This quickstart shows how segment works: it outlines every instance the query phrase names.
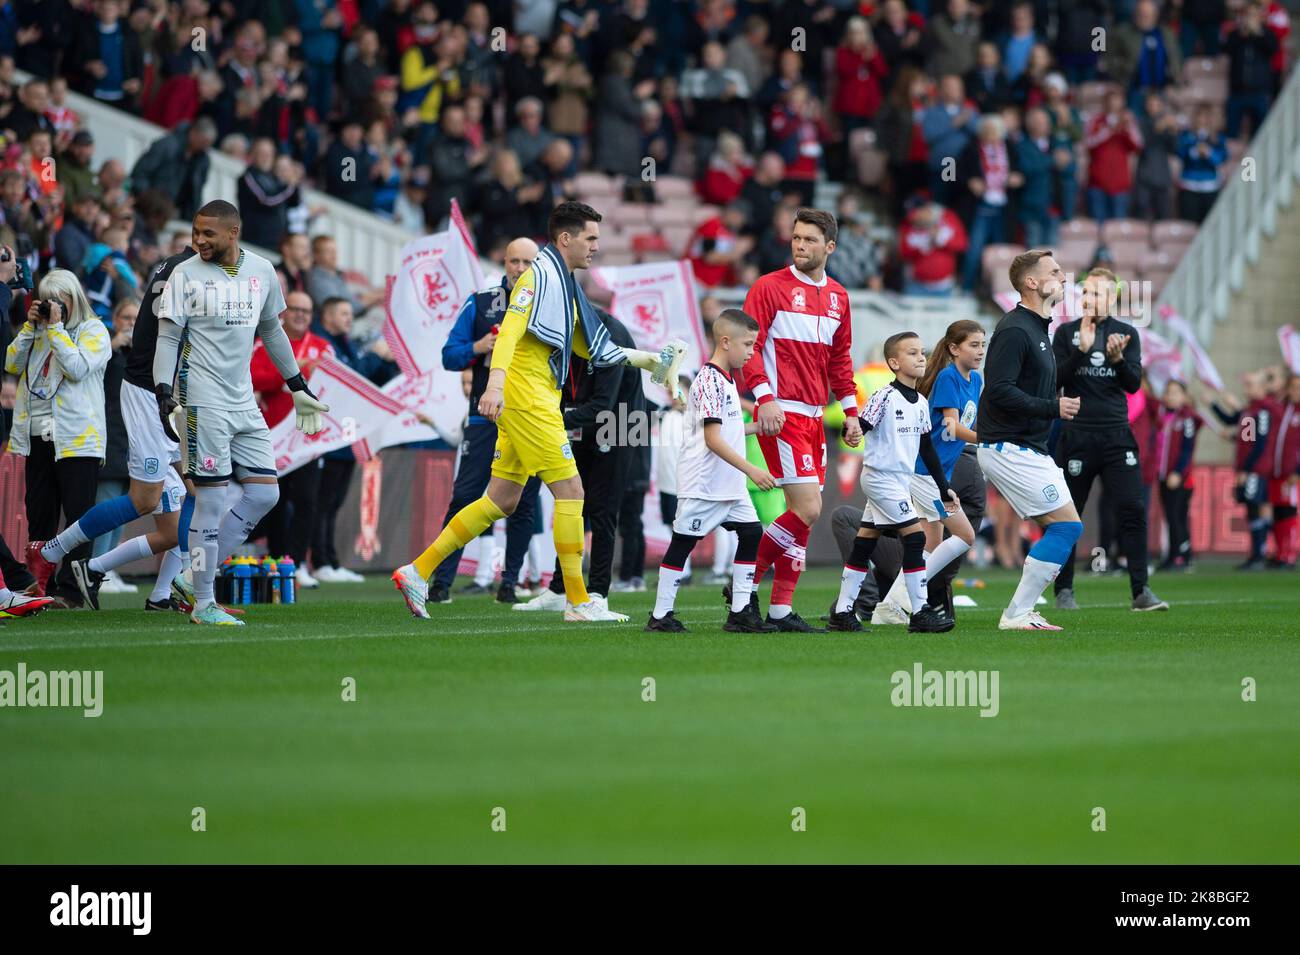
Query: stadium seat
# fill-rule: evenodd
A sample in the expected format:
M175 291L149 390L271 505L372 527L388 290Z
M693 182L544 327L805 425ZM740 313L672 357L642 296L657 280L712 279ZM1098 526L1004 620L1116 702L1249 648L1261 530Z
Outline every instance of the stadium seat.
M698 225L698 224L721 214L722 210L720 206L702 204L693 207L693 224Z
M601 256L609 252L626 252L632 250L635 235L632 231L626 230L607 229L601 232L600 239Z
M1057 260L1067 272L1072 271L1078 272L1090 264L1094 256L1098 243L1095 237L1090 238L1075 238L1063 239L1057 243L1055 250Z
M651 216L653 207L647 204L635 203L613 205L605 215L606 220L615 225L621 231L641 232L646 230L652 225Z
M692 228L697 221L696 211L698 199L692 198L670 200L656 206L651 207L650 221L661 228L667 228L685 226Z
M997 291L1010 287L1008 275L1008 270L1012 261L1022 250L1021 246L1008 244L989 244L983 249L981 259L982 270L992 290Z
M1173 271L1185 250L1185 246L1171 245L1167 247L1147 249L1145 255L1137 266L1143 274L1154 271Z
M1114 271L1121 275L1132 275L1138 271L1150 250L1149 243L1146 238L1132 237L1119 237L1115 241L1106 243L1114 262Z
M600 172L579 172L574 178L574 186L576 193L585 200L592 199L605 199L620 194L621 187L617 179Z
M1184 84L1192 83L1198 78L1206 77L1228 79L1230 65L1228 55L1214 56L1197 56L1189 57L1184 61L1182 69L1182 80Z
M1073 239L1087 239L1095 246L1099 236L1098 224L1094 220L1087 218L1075 218L1069 221L1060 223L1059 236L1062 241Z
M1153 224L1152 233L1153 245L1158 249L1171 244L1185 246L1191 243L1195 236L1197 229L1197 225L1189 221L1172 219L1158 221Z
M688 225L661 226L661 231L664 236L670 250L679 255L684 255L689 241L694 231L693 226Z
M885 181L888 165L888 157L884 151L874 148L869 148L856 157L857 178L861 185L871 188L877 188Z
M636 254L629 249L613 251L606 249L602 249L597 266L620 266L636 264L637 260Z
M874 148L877 142L875 131L868 128L859 128L851 132L849 136L849 154L855 159L868 150Z
M685 177L667 175L659 177L656 181L656 195L663 203L670 203L676 200L694 200L695 192L693 183Z
M1105 95L1115 84L1104 81L1093 81L1080 84L1076 90L1076 106L1082 112L1093 114L1099 111L1103 106Z
M1150 245L1150 226L1147 221L1137 219L1125 218L1108 220L1103 225L1101 231L1102 242L1112 246L1118 243L1132 243L1138 240L1144 245Z
M1159 296L1167 283L1172 274L1173 270L1153 269L1142 274L1142 280L1151 283L1151 293L1153 299Z

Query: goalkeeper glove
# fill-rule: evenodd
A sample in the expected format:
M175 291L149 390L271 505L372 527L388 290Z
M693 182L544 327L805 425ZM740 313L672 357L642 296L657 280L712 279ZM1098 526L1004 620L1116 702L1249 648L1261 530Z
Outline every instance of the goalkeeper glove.
M663 385L671 395L684 400L679 378L680 369L686 355L686 341L679 339L675 339L664 346L661 350L658 363L651 375L651 379L654 383Z
M291 392L294 404L296 418L295 423L297 429L307 435L314 435L323 429L322 413L329 410L328 406L320 401L310 390L300 373L285 382Z
M179 439L170 422L171 416L178 406L178 401L174 398L171 384L159 383L155 387L155 393L159 409L160 417L164 431L170 440L175 441L179 443Z

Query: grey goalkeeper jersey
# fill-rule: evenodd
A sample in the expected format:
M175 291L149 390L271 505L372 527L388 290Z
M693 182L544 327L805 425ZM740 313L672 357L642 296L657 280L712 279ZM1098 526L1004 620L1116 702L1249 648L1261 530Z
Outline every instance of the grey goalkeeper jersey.
M175 266L159 299L158 316L181 327L183 335L177 370L177 395L181 404L213 409L236 410L256 410L257 406L251 382L250 361L256 335L260 332L263 338L284 335L278 318L287 306L272 263L257 254L244 250L235 276L230 275L217 263L206 263L197 255Z

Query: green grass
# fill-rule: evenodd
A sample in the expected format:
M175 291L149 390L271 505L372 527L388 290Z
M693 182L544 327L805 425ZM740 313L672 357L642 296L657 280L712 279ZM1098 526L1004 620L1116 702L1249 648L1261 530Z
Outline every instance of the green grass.
M678 610L694 632L672 637L640 632L652 594L614 597L634 622L593 628L515 613L477 597L434 608L432 622L411 619L386 578L309 593L298 607L253 608L243 629L204 629L135 610L145 596L106 597L102 613L52 613L0 627L0 669L103 669L105 710L97 720L72 710L0 708L0 863L213 862L1048 862L1201 863L1300 862L1300 655L1297 650L1300 584L1294 575L1239 575L1207 567L1190 576L1155 577L1155 590L1175 604L1170 613L1137 615L1127 609L1127 581L1079 576L1080 614L1048 613L1068 630L1058 635L998 633L995 623L1015 580L996 571L950 635L909 635L895 627L859 635L724 635L720 600L713 588L684 588ZM928 669L999 670L1000 714L981 719L975 709L893 707L890 674L918 661ZM829 568L806 574L795 603L810 620L825 611L839 579ZM1241 701L1243 677L1258 681L1258 702ZM207 832L191 832L191 809L206 809ZM356 679L358 702L341 701L341 680ZM807 810L807 832L790 829L794 806ZM489 828L494 806L507 810L506 832ZM1093 807L1106 809L1107 832L1091 831ZM656 702L642 702L642 679L656 680Z

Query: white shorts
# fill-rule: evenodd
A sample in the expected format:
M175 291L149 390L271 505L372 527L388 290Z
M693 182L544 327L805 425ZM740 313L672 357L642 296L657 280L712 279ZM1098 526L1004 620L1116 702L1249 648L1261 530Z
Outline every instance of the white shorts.
M755 509L749 497L739 500L707 500L695 498L681 497L678 501L673 527L673 532L691 536L704 536L725 523L755 523L759 520Z
M260 410L229 410L186 406L186 475L200 482L211 483L254 475L275 477L277 473L269 430Z
M177 470L172 465L180 461L180 446L166 435L160 418L157 401L153 393L123 380L120 389L120 407L124 425L128 438L128 474L131 479L150 484L163 483L163 495L154 513L177 510L186 493L184 484Z
M1049 455L1006 442L990 445L981 443L977 449L977 460L986 478L1008 502L1022 519L1028 519L1052 512L1073 501L1062 470Z
M923 519L930 522L939 522L949 517L941 499L937 484L929 474L921 474L913 473L909 483L910 492L918 515Z
M881 527L886 527L907 524L917 520L919 515L913 504L910 483L907 475L895 472L884 472L864 469L860 481L861 486L867 498L863 513L862 522Z

